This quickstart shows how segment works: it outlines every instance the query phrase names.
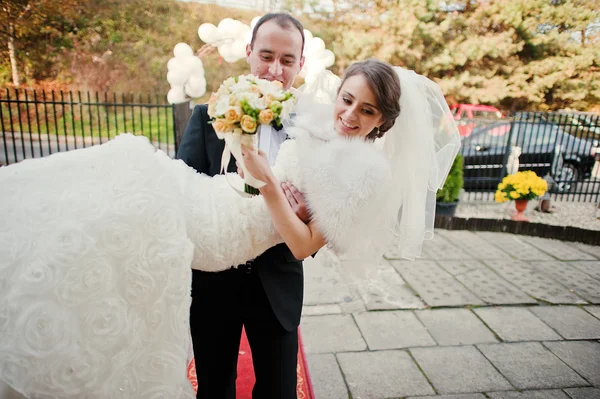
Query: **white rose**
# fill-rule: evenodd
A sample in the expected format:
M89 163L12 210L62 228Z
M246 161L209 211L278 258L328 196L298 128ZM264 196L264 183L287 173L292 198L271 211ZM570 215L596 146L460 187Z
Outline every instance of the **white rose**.
M48 365L51 386L46 388L48 393L56 393L58 397L67 394L71 397L75 397L88 396L84 394L91 388L97 386L99 377L98 371L110 366L106 364L101 364L98 357L89 353L78 353L59 357L57 360ZM47 388L54 388L53 390Z
M102 292L109 291L114 283L114 268L105 257L99 257L85 260L72 266L68 271L58 287L62 299L69 304L76 305L93 298Z
M98 350L115 351L128 350L128 340L124 337L131 337L134 333L132 330L135 326L131 323L127 314L126 307L116 295L115 298L108 298L99 300L86 304L84 317L81 323L81 337L87 346Z
M251 84L248 80L240 78L237 83L234 84L231 88L232 93L242 93L250 91L250 88Z
M125 269L121 274L121 281L118 282L117 289L122 298L127 301L130 305L145 306L154 302L165 290L164 281L167 277L166 272L154 271L152 274L148 272L146 265L136 262L123 265ZM156 245L159 245L157 241Z
M231 88L236 82L235 83L235 78L231 77L227 79L223 82L223 84L226 88L231 89Z
M290 118L289 117L290 113L293 111L294 105L294 100L292 99L288 99L282 103L282 110L280 116L281 120L285 120Z
M218 115L222 115L226 112L230 105L230 96L228 95L221 95L217 100L215 106L215 114Z
M283 94L283 90L277 86L277 85L272 82L262 79L257 81L257 85L258 85L263 95L267 95L269 94L274 98L278 98L282 96Z
M18 316L15 321L14 331L19 332L16 337L18 341L15 346L24 355L39 358L62 352L72 343L70 333L73 329L74 323L66 313L64 307L48 300L35 303L28 306L26 305L19 309Z
M262 110L266 108L266 104L262 100L257 93L244 93L242 96L248 103L251 107L258 110Z

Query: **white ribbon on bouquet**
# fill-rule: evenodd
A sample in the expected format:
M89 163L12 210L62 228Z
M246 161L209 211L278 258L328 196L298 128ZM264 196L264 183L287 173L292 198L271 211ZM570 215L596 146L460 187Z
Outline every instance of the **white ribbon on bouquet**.
M243 145L258 153L258 127L254 134L230 132L224 133L216 132L218 138L225 141L225 147L222 156L220 173L224 172L229 185L239 194L244 197L252 197L253 195L245 192L243 186L240 188L237 182L232 182L226 172L230 161L231 155L236 159L244 173L244 182L249 185L257 189L262 188L266 183L257 179L247 171L241 152Z

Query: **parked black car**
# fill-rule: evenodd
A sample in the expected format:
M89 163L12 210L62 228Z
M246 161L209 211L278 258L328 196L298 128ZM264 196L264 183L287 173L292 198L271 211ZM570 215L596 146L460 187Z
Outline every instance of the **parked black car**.
M461 151L464 158L464 187L468 190L494 191L505 174L516 171L515 159L509 156L511 152L518 156L518 170L532 170L542 177L549 173L557 183L556 187L557 191L568 191L577 182L589 177L594 165L595 150L591 141L575 137L560 129L558 125L552 123L517 120L510 122L501 122L474 129L471 135L463 140Z

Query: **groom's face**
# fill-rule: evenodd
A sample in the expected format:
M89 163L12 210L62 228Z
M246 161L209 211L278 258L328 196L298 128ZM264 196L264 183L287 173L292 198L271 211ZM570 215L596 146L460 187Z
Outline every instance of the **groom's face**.
M253 46L248 45L246 50L248 63L252 74L260 78L272 81L276 80L281 82L285 89L289 89L292 85L297 75L300 71L304 63L304 58L302 55L302 37L299 31L293 25L286 28L281 27L274 21L267 21L259 27L255 37Z

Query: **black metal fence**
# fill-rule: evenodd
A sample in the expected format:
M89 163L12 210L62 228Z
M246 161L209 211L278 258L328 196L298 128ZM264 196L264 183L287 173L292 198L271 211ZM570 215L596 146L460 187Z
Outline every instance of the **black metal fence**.
M457 121L462 138L461 154L464 158L464 185L467 200L491 200L499 182L508 174L521 170L532 170L550 181L550 193L554 199L583 202L597 202L600 198L600 116L591 113L561 112L556 113L520 112L508 118L491 120L479 119L461 119ZM124 132L145 136L157 147L173 157L190 115L189 104L169 105L164 95L86 92L40 91L28 89L6 89L0 92L0 126L2 133L0 153L0 165L7 165L24 159L44 156L57 152L86 147L104 142Z
M129 133L146 136L154 146L174 157L176 150L174 106L166 102L166 96L162 95L114 93L50 91L26 89L6 89L0 92L0 126L2 133L0 153L0 165L8 165L24 159L41 157L57 152L87 147L105 142L122 133Z
M511 117L497 120L458 120L459 127L462 137L461 153L464 158L464 186L468 200L491 200L498 184L505 175L521 170L532 170L549 181L550 196L563 201L596 202L600 199L600 116L590 113L561 112L555 113L531 112L519 112Z

